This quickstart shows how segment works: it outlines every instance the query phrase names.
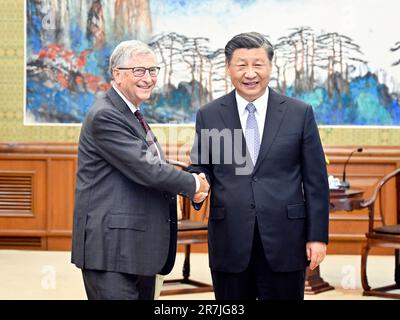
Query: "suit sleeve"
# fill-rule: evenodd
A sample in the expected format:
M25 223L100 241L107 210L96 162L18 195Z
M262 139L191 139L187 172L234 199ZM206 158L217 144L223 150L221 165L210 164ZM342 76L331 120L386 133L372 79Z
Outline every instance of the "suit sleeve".
M329 189L326 166L324 154L320 138L318 129L311 106L308 106L305 116L302 149L302 172L304 193L306 202L307 222L307 241L319 241L328 243L329 233Z
M92 134L94 141L101 156L128 178L141 185L159 190L182 195L192 199L195 193L195 180L192 174L178 169L153 156L147 144L139 137L135 135L133 130L128 125L121 117L116 110L103 109L95 114L92 123Z
M211 187L212 181L212 171L210 159L209 146L209 141L204 141L204 137L209 135L201 135L202 130L204 129L202 117L200 109L196 116L196 132L195 137L190 156L191 164L188 169L189 172L200 174L200 173L204 173L208 182ZM193 207L197 210L201 209L203 202L199 203L192 203Z

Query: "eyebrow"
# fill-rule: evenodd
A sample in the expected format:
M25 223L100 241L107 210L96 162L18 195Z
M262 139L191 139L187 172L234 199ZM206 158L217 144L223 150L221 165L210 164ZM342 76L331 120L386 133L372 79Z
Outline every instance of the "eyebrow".
M239 62L247 62L247 60L243 58L239 58ZM261 59L257 59L253 62L263 62L265 61Z

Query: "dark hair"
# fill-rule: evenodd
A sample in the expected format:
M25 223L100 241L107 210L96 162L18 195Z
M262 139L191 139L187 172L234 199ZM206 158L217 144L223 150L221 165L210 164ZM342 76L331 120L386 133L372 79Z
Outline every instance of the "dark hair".
M225 49L225 58L228 63L231 61L233 53L236 49L244 48L247 49L260 48L264 48L270 61L272 61L274 53L273 47L270 43L265 36L257 32L248 32L246 33L242 33L235 36L226 44Z

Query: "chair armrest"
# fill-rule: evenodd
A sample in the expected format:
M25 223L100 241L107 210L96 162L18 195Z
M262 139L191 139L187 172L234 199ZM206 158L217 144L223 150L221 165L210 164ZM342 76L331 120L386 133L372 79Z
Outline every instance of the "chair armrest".
M400 168L388 174L381 179L376 186L372 195L370 198L370 199L364 201L359 205L363 208L366 208L371 206L375 202L377 197L380 190L386 183L389 180L394 176L400 173Z
M374 193L372 197L367 200L365 200L360 203L360 207L363 208L367 208L371 206L375 202L377 195Z

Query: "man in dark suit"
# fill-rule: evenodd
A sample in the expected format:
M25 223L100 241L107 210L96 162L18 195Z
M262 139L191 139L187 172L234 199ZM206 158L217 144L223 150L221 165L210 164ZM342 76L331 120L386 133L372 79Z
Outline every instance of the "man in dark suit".
M315 269L325 257L328 237L329 191L324 155L312 107L300 101L279 94L268 87L272 69L273 47L261 34L253 32L236 35L225 46L226 69L236 90L202 107L197 114L196 125L196 139L191 153L192 172L204 172L211 185L209 225L209 260L216 299L303 299L306 264Z
M88 299L154 299L155 274L168 274L174 265L176 250L176 193L200 201L204 199L209 187L206 180L178 169L166 163L162 149L139 109L141 103L149 98L156 82L159 69L156 65L156 56L142 41L124 41L116 47L110 58L110 70L113 79L112 88L99 98L91 108L82 126L79 143L72 245L72 262L82 269L84 283Z

